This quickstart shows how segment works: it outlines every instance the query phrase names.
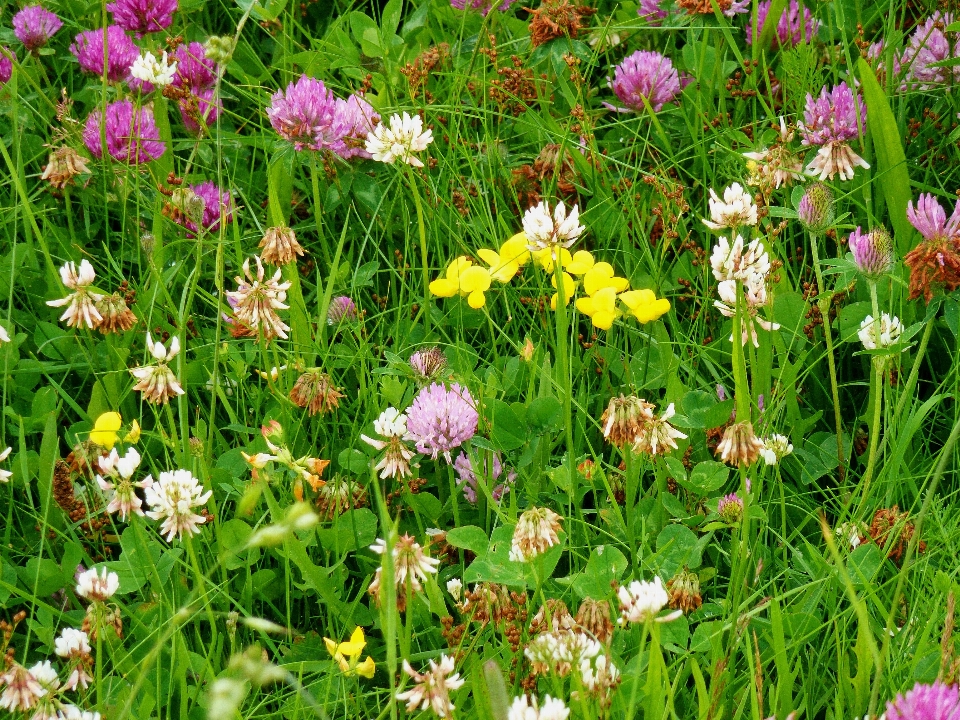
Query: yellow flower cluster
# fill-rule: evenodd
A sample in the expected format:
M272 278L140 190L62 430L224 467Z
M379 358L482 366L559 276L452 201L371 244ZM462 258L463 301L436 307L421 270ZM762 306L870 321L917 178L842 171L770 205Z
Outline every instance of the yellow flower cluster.
M669 300L657 298L652 290L630 290L628 279L616 276L613 266L605 262L596 262L591 253L583 250L573 253L562 247L558 252L565 300L568 304L576 292L578 283L582 283L583 296L576 299L577 310L591 318L594 327L605 330L609 329L617 318L625 314L632 315L642 324L659 318L671 308ZM531 259L552 276L552 286L556 288L555 260L551 249L534 252L529 251L527 237L522 231L504 242L499 251L483 248L476 253L485 265L475 264L465 256L458 257L448 267L444 276L431 282L429 288L433 295L444 298L465 296L469 305L477 310L486 304L486 294L494 280L508 284ZM559 292L551 297L551 308L556 309ZM625 308L625 312L617 306L618 298Z

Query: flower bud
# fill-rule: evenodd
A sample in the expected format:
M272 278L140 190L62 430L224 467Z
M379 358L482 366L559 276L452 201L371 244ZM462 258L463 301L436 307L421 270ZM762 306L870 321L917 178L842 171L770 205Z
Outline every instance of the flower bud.
M743 502L736 493L732 493L721 498L718 504L718 513L722 521L732 525L738 523L743 520L744 510Z
M890 271L893 263L893 245L891 235L883 228L876 228L868 233L862 233L859 225L850 235L848 239L848 245L858 269L869 279L875 280Z
M800 222L809 232L817 234L822 233L831 226L835 218L835 213L833 203L833 193L827 185L818 182L811 184L796 207Z
M206 57L221 65L226 64L231 58L235 48L235 43L233 38L228 36L210 36L204 44L204 53Z

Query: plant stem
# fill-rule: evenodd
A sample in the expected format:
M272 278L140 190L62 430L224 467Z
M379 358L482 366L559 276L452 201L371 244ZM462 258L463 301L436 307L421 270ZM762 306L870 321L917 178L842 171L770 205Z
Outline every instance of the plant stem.
M867 500L870 484L875 469L879 439L883 393L883 379L885 363L885 358L874 356L871 360L871 378L870 397L873 403L873 416L870 431L868 461L866 469L861 482L861 497L857 513L858 517ZM876 283L871 281L869 285L874 321L874 330L876 338L880 338L881 324L877 294Z
M833 400L838 452L838 469L840 485L844 482L846 473L842 434L842 423L837 376L834 355L832 332L829 317L829 306L831 297L827 296L820 263L818 245L818 235L811 233L811 247L817 283L817 301L823 323L832 396Z
M563 397L563 406L568 474L568 517L572 518L577 494L577 479L575 471L573 433L572 390L572 380L570 374L570 360L569 356L567 314L565 289L560 252L555 259L554 271L557 290L556 319L558 369Z
M423 294L424 322L426 333L430 332L430 318L429 269L425 222L422 202L417 184L416 177L412 170L408 166L407 171L409 184L413 195L417 216L423 279Z

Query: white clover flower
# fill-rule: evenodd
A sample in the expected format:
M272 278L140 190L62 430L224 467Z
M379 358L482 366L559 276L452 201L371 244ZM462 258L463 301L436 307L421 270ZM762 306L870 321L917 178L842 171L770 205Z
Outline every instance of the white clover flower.
M463 594L463 582L458 578L452 578L446 582L446 588L448 592L457 604L461 601Z
M31 671L15 662L10 668L0 675L0 685L3 689L0 699L0 709L4 709L14 713L18 711L24 712L33 709L42 697L48 694L48 690L43 687Z
M178 64L176 60L171 62L165 50L159 60L151 52L147 51L139 56L134 62L129 72L133 77L162 89L173 82Z
M559 542L558 532L561 528L562 517L548 508L540 507L533 507L523 512L519 518L512 537L509 559L515 562L525 562L531 560Z
M877 321L869 314L861 323L858 335L866 350L875 350L881 348L886 348L897 343L902 331L902 325L897 317L892 317L887 313L882 313L879 325L879 339L877 335Z
M62 282L69 289L74 291L67 296L57 300L47 301L47 305L53 307L68 306L59 319L65 321L68 327L78 328L85 327L91 329L97 328L103 319L95 304L102 299L103 295L89 291L88 287L94 283L96 277L94 268L89 261L83 258L78 269L75 263L71 261L64 264L59 270Z
M535 696L520 695L514 699L508 711L507 720L566 720L570 714L570 710L561 699L552 698L548 693L540 703Z
M175 537L182 538L184 534L200 534L199 525L203 524L207 518L193 512L193 508L204 506L212 495L212 491L206 491L197 479L187 470L161 472L156 480L145 487L146 501L151 508L145 515L155 520L162 520L161 533L169 543Z
M285 303L287 290L291 287L290 281L282 282L282 270L278 268L272 277L267 280L261 259L255 255L254 259L257 267L255 274L251 272L249 258L245 260L242 266L244 277L236 276L235 280L238 284L237 291L227 291L225 294L234 309L237 319L252 330L262 329L264 338L280 337L287 340L289 328L280 318L277 311L289 308Z
M735 183L725 189L722 201L711 187L709 191L709 203L711 220L703 219L703 223L709 228L716 231L728 228L735 228L741 226L754 226L758 223L757 207L751 195L738 183Z
M542 201L537 205L528 209L524 215L522 223L528 244L527 249L533 252L549 249L555 253L559 247L570 248L586 228L579 224L579 210L577 205L573 205L568 216L563 201L558 202L551 217L549 205Z
M167 364L180 352L179 338L174 335L171 340L168 350L161 341L153 342L151 335L148 331L146 337L146 346L148 351L159 364L138 367L130 370L131 374L138 380L133 389L144 393L144 399L155 404L167 403L170 398L181 395L185 393L176 376Z
M120 513L121 520L125 522L131 513L143 516L142 501L135 491L136 487L146 488L146 482L132 483L131 479L141 463L141 456L135 448L130 447L122 458L118 455L116 448L112 449L109 455L99 459L99 464L102 474L96 475L96 480L101 490L110 498L106 509L108 513Z
M55 639L55 651L58 656L65 658L80 655L89 654L91 650L88 637L86 632L73 628L67 627L62 630L60 636Z
M731 245L727 237L720 237L713 249L710 262L716 279L720 282L734 280L738 280L746 284L757 281L757 278L766 278L770 270L769 258L761 241L757 238L745 247L745 242L742 236L738 234Z
M414 167L423 167L423 163L414 153L424 151L433 140L431 129L424 131L422 119L416 114L411 116L405 111L402 116L396 114L390 117L388 126L381 122L366 136L365 148L376 161L392 164L398 159Z
M4 469L0 469L0 483L4 483L8 482L13 475L13 472ZM8 447L0 453L0 461L4 461L8 458L12 451L12 447Z
M396 699L406 703L407 712L412 712L418 709L422 711L430 709L440 718L450 717L455 708L449 696L450 691L459 689L465 682L455 670L454 658L443 654L439 663L433 660L429 660L429 670L424 673L415 672L407 659L403 660L403 669L414 681L413 688L404 692L397 692Z
M407 434L407 416L396 409L392 407L387 407L373 423L375 431L384 438L402 437Z
M660 619L656 615L669 603L669 596L659 576L656 576L653 581L633 581L629 585L620 587L618 591L621 613L618 623L622 625L628 623L643 623L650 619L658 622L665 622L675 619L683 612L679 610Z
M94 601L106 601L114 595L119 587L119 575L102 567L102 572L98 574L97 569L89 569L77 576L76 594L86 599Z
M760 455L768 466L777 465L780 460L793 452L793 445L789 442L789 438L780 434L774 434L765 440L762 440L763 447L760 451Z

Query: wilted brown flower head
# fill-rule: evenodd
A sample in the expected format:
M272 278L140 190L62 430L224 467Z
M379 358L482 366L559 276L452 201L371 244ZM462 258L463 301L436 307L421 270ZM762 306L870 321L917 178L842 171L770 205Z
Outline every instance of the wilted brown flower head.
M96 307L102 318L101 322L97 325L97 329L103 334L127 332L136 324L137 318L128 307L125 299L119 292L101 297L96 303Z
M610 606L607 601L600 601L589 598L585 598L581 603L575 619L578 627L594 637L600 642L606 644L613 635L614 625L611 619Z
M744 421L730 426L726 429L716 451L723 462L735 466L740 465L749 466L756 462L760 452L763 448L763 442L755 435L751 421Z
M304 256L304 250L297 240L293 230L285 226L269 227L259 245L263 250L260 256L263 262L277 266L285 265L296 260L297 256Z
M297 380L290 393L290 400L299 407L307 409L309 415L326 414L338 408L340 398L345 397L333 383L329 376L317 367L303 373Z
M869 529L870 538L881 548L888 547L887 556L896 563L900 563L915 532L915 525L909 521L909 512L900 513L899 506L895 505L890 508L884 508L876 511ZM925 541L920 541L917 546L917 551L921 553L925 551L926 545Z
M627 396L621 395L611 399L601 418L604 438L613 445L620 448L637 443L645 434L648 428L654 419L653 405L636 396Z
M83 174L90 174L91 172L86 159L70 146L63 146L52 151L43 173L40 179L49 181L54 188L61 189L67 185L74 182L74 178Z
M546 600L546 605L541 607L531 620L529 630L531 635L553 630L572 630L575 625L574 619L565 603L561 599L551 598Z
M580 31L586 27L584 20L596 12L593 7L572 5L568 0L543 0L539 8L535 9L525 8L533 16L529 26L532 47L537 47L553 39L561 37L577 38Z
M912 300L923 295L925 302L929 304L936 290L942 288L945 293L950 293L960 287L960 238L923 240L904 257L904 262L910 269L909 299Z
M670 597L669 604L670 608L682 610L684 614L688 614L702 606L702 598L700 592L700 584L699 577L685 568L681 568L667 583L667 590Z
M329 521L351 509L367 506L367 496L365 488L356 482L338 474L317 489L316 505L321 521Z

